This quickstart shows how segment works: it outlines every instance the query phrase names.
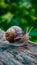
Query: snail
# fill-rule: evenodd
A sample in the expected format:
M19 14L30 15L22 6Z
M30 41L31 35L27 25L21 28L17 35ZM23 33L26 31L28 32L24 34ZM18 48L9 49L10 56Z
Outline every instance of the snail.
M28 31L30 32L27 32L24 36L24 32L21 27L17 26L13 26L9 28L5 33L6 40L10 42L12 44L8 44L11 45L18 46L27 45L28 42L32 43L31 42L30 40L29 42L29 34L31 31L33 27L30 27L32 28ZM16 43L16 42L20 42L18 43ZM14 42L15 42L14 44L13 42Z

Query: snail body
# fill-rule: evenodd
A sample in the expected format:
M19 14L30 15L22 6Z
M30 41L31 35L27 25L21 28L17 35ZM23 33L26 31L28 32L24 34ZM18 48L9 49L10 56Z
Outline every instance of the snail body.
M28 31L30 32L27 32L24 36L24 31L22 30L23 29L17 26L13 26L11 27L7 30L5 34L6 40L10 42L11 43L13 44L9 44L9 45L20 46L26 45L27 47L28 43L32 43L31 42L29 39L29 34L33 27L30 27L32 28ZM13 43L13 42L14 42L15 43Z

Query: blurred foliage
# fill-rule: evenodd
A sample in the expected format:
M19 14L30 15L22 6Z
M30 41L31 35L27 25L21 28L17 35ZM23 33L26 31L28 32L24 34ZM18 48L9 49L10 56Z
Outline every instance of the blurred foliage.
M28 27L31 28L33 25L33 29L31 33L29 34L32 36L36 36L37 38L37 0L0 0L0 28L6 31L10 26L17 25L23 28L23 29L25 33Z

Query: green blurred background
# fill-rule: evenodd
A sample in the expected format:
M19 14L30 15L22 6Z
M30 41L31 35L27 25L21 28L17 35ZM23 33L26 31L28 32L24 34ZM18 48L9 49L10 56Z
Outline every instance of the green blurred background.
M29 39L35 42L37 42L37 0L0 0L0 28L6 31L10 26L16 25L22 27L22 28L26 34L27 27L28 28L30 29L33 25L33 28L29 35L32 37Z

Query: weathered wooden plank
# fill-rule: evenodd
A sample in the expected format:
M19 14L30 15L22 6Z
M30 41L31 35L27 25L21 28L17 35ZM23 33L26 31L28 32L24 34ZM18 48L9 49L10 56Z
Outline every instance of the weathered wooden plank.
M37 65L37 45L29 43L26 47L24 46L20 47L8 46L4 46L6 45L2 46L2 43L4 42L0 41L2 42L0 45L0 65ZM0 38L0 40L1 40L1 39ZM7 43L7 42L6 41L6 43Z

